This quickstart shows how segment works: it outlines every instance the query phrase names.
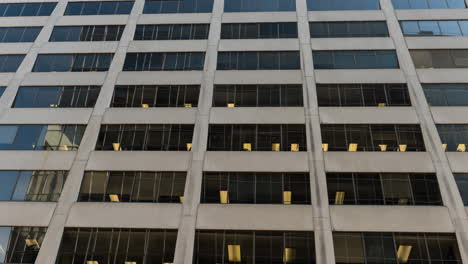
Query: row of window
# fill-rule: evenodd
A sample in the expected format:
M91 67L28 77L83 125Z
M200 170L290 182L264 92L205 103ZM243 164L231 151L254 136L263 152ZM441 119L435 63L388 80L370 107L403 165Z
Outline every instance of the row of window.
M419 125L363 124L321 124L323 151L347 151L351 152L360 151L425 151L424 143L421 130ZM208 145L208 151L307 151L305 125L299 124L209 124ZM135 150L160 151L191 151L194 124L114 124L101 126L95 150L112 150L116 151ZM0 150L77 150L87 125L0 125ZM468 141L468 125L437 125L444 150L465 152Z
M95 1L91 2L68 2L64 15L128 15L132 11L134 1ZM145 14L174 13L211 13L213 6L213 0L168 1L170 0L159 1L151 0L146 0L143 12ZM289 11L296 11L295 0L276 0L272 1L260 0L253 1L243 0L225 0L224 12L266 12ZM376 10L380 9L379 0L308 0L307 3L308 10L312 11L335 10ZM21 16L49 16L55 8L56 3L9 3L5 4L0 4L0 16L8 17ZM466 8L464 0L392 0L395 9L435 9L458 8Z
M442 201L436 175L420 173L326 173L329 204L334 205L442 205ZM306 173L260 172L204 172L202 182L201 203L230 204L311 204L310 174ZM83 178L77 202L127 202L150 203L183 203L186 178L186 172L124 171L86 171ZM63 189L68 172L64 171L0 171L0 201L33 201L54 202L58 201ZM463 198L466 198L466 174L454 174Z
M76 228L68 227L64 229L56 264L107 263L173 263L178 230L170 229L89 228ZM315 263L315 251L314 232L305 231L206 230L205 230L196 230L193 257L193 264L238 263L295 263L300 264ZM333 240L336 263L448 263L461 264L462 262L455 235L448 233L393 233L371 232L333 232ZM0 261L7 263L33 264L43 243L47 228L37 227L0 227L0 247L6 250L0 252Z
M317 98L319 107L348 106L412 106L407 86L403 84L317 84ZM214 85L212 107L303 107L302 85ZM199 98L200 86L196 85L130 85L115 87L110 107L136 107L140 108L163 107L197 107ZM22 86L18 90L13 106L15 108L41 108L94 107L100 91L100 86ZM468 86L464 84L422 84L428 103L432 106L468 106ZM0 96L6 88L0 87Z
M313 51L314 67L318 69L395 69L400 68L395 50L353 50L347 51L335 50L333 51ZM301 64L299 51L259 51L237 52L218 52L217 70L280 70L301 69ZM180 71L203 70L205 56L205 52L155 52L151 53L127 53L122 71ZM33 72L92 72L108 71L114 54L104 53L92 53L88 54L39 54L33 68ZM410 50L416 68L468 68L468 59L468 50L461 49L457 50ZM0 72L15 72L24 58L24 55L0 55Z

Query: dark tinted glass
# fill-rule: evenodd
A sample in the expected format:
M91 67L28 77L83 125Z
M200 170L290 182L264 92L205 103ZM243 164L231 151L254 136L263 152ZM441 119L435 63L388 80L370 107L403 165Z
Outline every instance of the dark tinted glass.
M224 12L266 12L289 11L296 11L295 0L225 0Z
M18 226L12 227L2 226L0 229L0 248L2 249L0 252L0 262L5 263L34 264L37 256L42 245L47 228L43 227L24 227Z
M371 50L367 51L360 50L356 51L313 51L314 67L317 69L394 69L399 67L397 56L395 50Z
M0 42L34 42L42 28L43 27L13 27L9 28L0 28Z
M446 21L401 21L400 24L404 35L407 36L468 36L468 20L448 20Z
M123 71L180 71L203 70L205 52L162 52L160 53L127 53L124 64Z
M420 127L419 125L404 125L356 124L336 124L332 125L324 124L321 127L323 145L326 145L326 149L330 151L399 151L425 151L424 143Z
M395 9L448 9L465 8L466 6L465 1L463 0L436 0L438 1L430 0L392 0L393 5Z
M159 25L137 25L136 32L135 30L134 40L187 40L204 39L208 39L209 29L209 24L163 24Z
M64 171L0 171L0 190L0 201L58 201L64 185L68 172Z
M197 230L195 236L195 243L193 260L193 264L204 264L233 263L228 253L233 247L238 246L241 252L241 261L236 261L239 263L287 263L308 264L315 263L314 240L313 232L260 231L220 230Z
M7 87L0 87L0 98L2 96L6 88Z
M100 90L100 86L62 86L40 87L36 86L30 87L24 86L19 88L13 107L18 108L41 108L56 107L60 108L71 107L94 107Z
M437 125L438 132L443 145L444 150L451 152L457 151L462 152L466 152L466 146L468 143L468 125L462 124L453 125L455 124L450 124L448 125Z
M127 262L146 263L173 263L177 234L177 230L163 229L136 229L114 228L65 228L56 262L56 264L72 264L85 263L91 259L103 263L123 263Z
M468 205L468 174L466 173L455 173L452 175L454 175L458 188L460 194L462 199L465 206Z
M202 203L218 203L275 204L310 204L310 185L308 173L270 173L248 172L205 172L203 178L201 200Z
M152 107L197 107L200 89L200 86L196 85L160 85L156 86L150 85L146 85L142 86L115 86L114 93L111 103L111 107L145 107L143 108Z
M227 124L225 125L209 125L208 146L208 150L211 151L307 151L306 141L305 126L300 124L274 125L236 125Z
M49 41L53 42L64 41L120 41L125 26L121 25L114 25L110 26L55 26Z
M406 84L317 84L317 97L319 106L411 106L411 102Z
M254 39L275 38L273 39L282 38L297 38L297 23L245 23L241 24L229 23L223 23L221 31L221 39Z
M136 150L155 151L190 151L192 142L194 125L188 124L159 124L143 125L126 124L124 125L102 125L99 134L96 146L96 150L103 150L126 151Z
M436 50L434 49L432 50L410 50L410 53L416 68L468 68L468 49L455 49L457 50L440 49Z
M428 103L432 106L468 106L468 84L447 84L422 84L423 89Z
M54 9L57 3L9 3L7 4L0 4L0 17L23 16L49 16Z
M16 72L16 71L20 65L23 60L25 55L0 55L0 72Z
M107 71L109 68L114 54L101 53L97 53L93 54L39 54L34 65L33 72L93 72Z
M105 1L103 2L69 2L65 11L65 15L111 15L126 14L130 14L134 3L133 1Z
M327 173L327 184L329 203L337 205L347 204L360 205L366 204L373 205L442 205L442 201L436 175L434 174L393 174L349 173Z
M367 21L365 22L309 22L310 33L312 38L332 38L355 37L389 37L387 26L385 21Z
M302 85L215 85L213 97L213 106L216 107L286 107L303 106Z
M337 10L376 10L380 9L379 0L307 0L307 6L309 11L316 11Z
M218 55L217 70L277 70L300 69L300 57L298 51L258 51L254 52L219 52Z
M146 0L143 12L145 14L172 13L211 13L213 6L213 0Z
M0 150L63 150L65 151L70 150L77 150L79 146L86 127L85 125L0 125Z
M143 172L133 171L94 171L90 172L86 172L83 179L79 196L78 201L83 202L145 202L154 203L158 202L171 203L179 203L183 201L186 176L186 172L155 172L147 171Z

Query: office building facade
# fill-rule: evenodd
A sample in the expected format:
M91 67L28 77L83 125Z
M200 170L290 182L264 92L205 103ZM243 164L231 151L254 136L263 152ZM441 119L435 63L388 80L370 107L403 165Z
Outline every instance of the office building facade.
M319 263L420 263L443 264L468 263L468 153L468 0L261 0L145 0L123 1L93 0L3 0L0 9L0 263L73 264L118 264Z

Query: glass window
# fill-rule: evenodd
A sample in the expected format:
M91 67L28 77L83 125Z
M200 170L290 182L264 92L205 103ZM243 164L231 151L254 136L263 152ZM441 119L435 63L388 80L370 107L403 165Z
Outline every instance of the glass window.
M395 51L391 50L373 50L367 51L360 50L356 51L313 51L314 65L315 69L392 69L399 68L398 60Z
M0 249L0 263L13 263L30 264L34 263L36 259L43 242L47 228L43 227L26 227L17 226L13 227L0 227Z
M0 42L34 42L42 28L40 27L13 27L9 28L0 28Z
M346 0L348 1L340 0L307 0L307 6L309 11L316 11L339 10L376 10L380 9L379 0Z
M468 125L462 124L456 124L458 125L450 124L445 125L437 125L438 132L443 145L444 150L450 152L460 151L463 152L465 147L468 142Z
M251 39L282 38L297 38L297 24L291 22L289 23L230 23L223 23L221 31L221 39Z
M199 85L160 85L156 86L150 85L145 85L141 86L115 86L114 93L111 103L111 107L174 107L197 107L200 89Z
M266 12L289 11L296 11L295 1L291 0L271 0L273 1L257 0L252 1L246 0L225 0L224 12Z
M183 201L186 173L184 172L149 172L127 171L93 172L85 172L79 195L78 201L85 202L150 202L179 203Z
M468 85L464 84L422 84L423 89L427 100L430 106L468 106Z
M130 14L133 7L134 1L104 1L102 2L72 2L68 3L65 11L65 15L123 15Z
M212 105L215 107L227 107L231 106L238 107L288 107L303 106L302 85L215 85Z
M98 54L39 54L34 65L33 72L90 72L94 71L99 72L108 70L114 54L100 53Z
M87 261L97 261L100 263L123 263L127 262L148 263L172 263L173 261L177 234L177 230L161 229L136 229L114 228L65 228L56 262L57 264L84 263Z
M122 71L182 71L203 70L205 52L162 52L160 53L127 53Z
M233 263L235 258L236 262L247 263L296 263L300 264L315 263L314 240L313 232L267 231L248 231L226 230L197 230L195 236L195 242L193 262L195 264ZM240 250L240 256L229 255L228 251Z
M365 22L309 22L310 33L312 38L331 38L354 37L389 37L387 26L385 21L367 21Z
M464 0L392 0L393 5L395 9L445 9L449 8L450 9L465 8L466 6Z
M442 20L438 21L401 21L400 24L404 35L407 36L468 36L467 27L466 25L468 25L465 20Z
M406 84L317 84L317 94L318 104L320 107L333 106L411 106L411 103L408 90Z
M454 175L458 188L460 194L462 199L465 206L468 205L468 174L466 173L454 173Z
M125 26L121 25L113 25L109 26L55 26L49 41L53 42L64 41L120 41Z
M16 71L19 67L25 56L26 55L0 55L0 72L16 72Z
M173 24L167 25L163 24L161 25L137 25L136 32L135 30L134 40L189 40L208 39L209 29L209 24Z
M300 69L300 61L299 52L295 51L257 51L255 52L219 52L218 57L217 70L277 70Z
M102 125L99 134L98 141L96 145L96 150L103 150L126 151L135 150L158 151L190 151L191 147L194 126L187 124L182 125L178 124L165 124L139 125L128 124L124 125ZM143 142L138 141L144 139L146 140Z
M201 200L202 203L228 203L269 204L310 204L310 186L308 173L276 173L244 172L205 172L203 178Z
M424 143L421 131L419 125L381 125L373 124L369 125L365 124L343 124L345 125L335 124L331 125L321 124L322 134L322 142L328 146L327 150L334 151L415 151L425 151Z
M0 4L0 17L24 16L49 16L54 9L57 3L53 2L49 3L45 2L46 3L12 3Z
M146 14L171 13L211 13L213 6L213 0L187 0L183 1L179 0L146 0L145 3L143 13Z
M21 86L18 90L13 106L16 108L46 108L50 107L54 108L61 107L94 107L100 90L100 86L60 86L42 87L34 86L30 87L26 86Z
M222 125L215 125L213 124L209 126L208 143L208 150L211 151L306 151L305 126L300 124L274 125L265 124L259 125L234 125L230 124Z

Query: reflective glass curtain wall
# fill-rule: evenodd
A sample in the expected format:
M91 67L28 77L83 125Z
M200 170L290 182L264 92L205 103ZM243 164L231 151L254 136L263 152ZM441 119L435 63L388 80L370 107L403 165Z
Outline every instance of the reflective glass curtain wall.
M213 0L146 0L145 3L143 13L146 14L179 13L211 13L213 6Z
M43 227L23 227L19 226L13 227L8 227L4 226L0 228L0 263L29 264L34 264L40 249L42 245L47 228Z

